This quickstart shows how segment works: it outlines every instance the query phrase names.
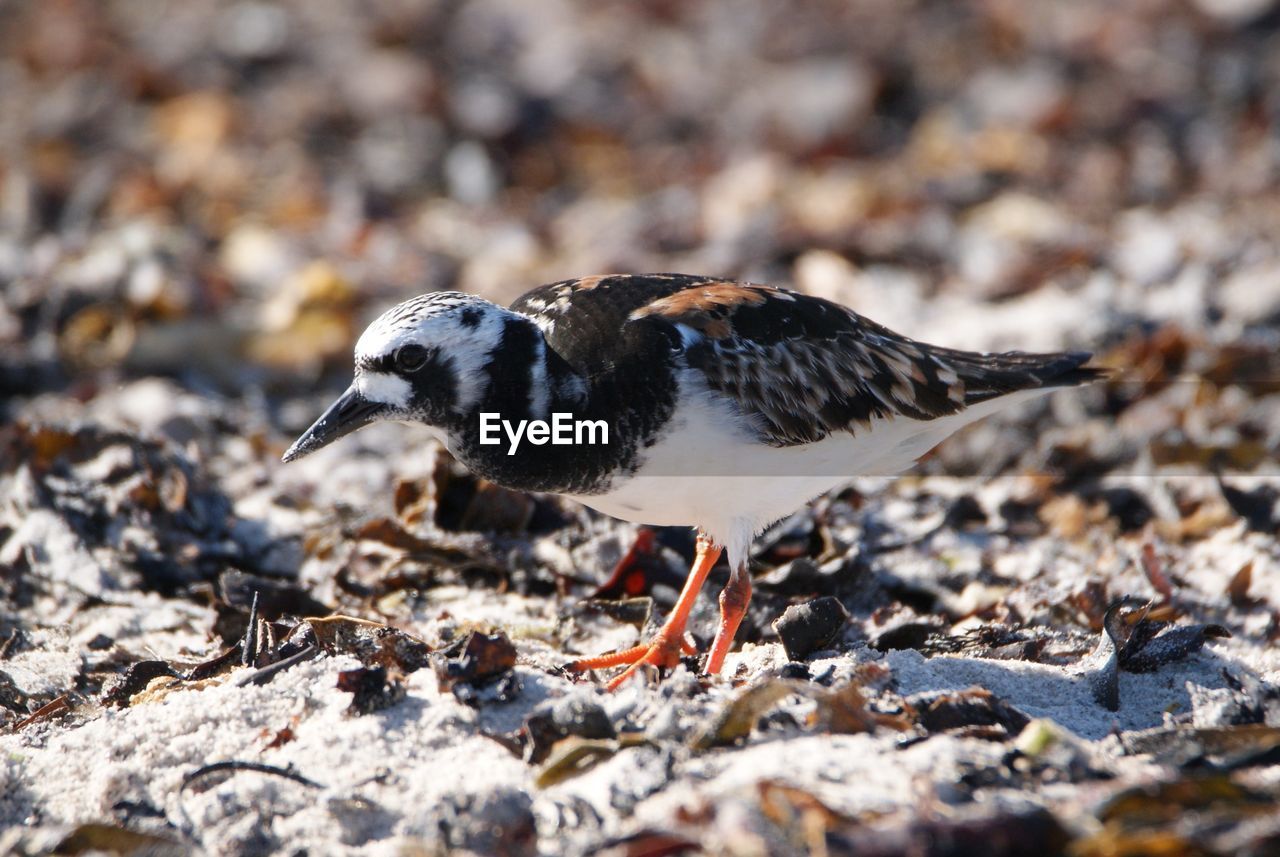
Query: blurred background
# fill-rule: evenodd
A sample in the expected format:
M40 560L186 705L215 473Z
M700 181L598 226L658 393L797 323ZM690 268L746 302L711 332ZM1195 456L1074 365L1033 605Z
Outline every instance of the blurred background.
M351 343L371 317L396 300L428 290L461 289L505 303L536 284L593 273L667 271L720 275L797 288L844 302L907 335L961 348L1091 348L1122 371L1121 381L1087 403L1129 440L1110 457L1154 455L1155 464L1268 469L1280 447L1280 253L1280 6L1267 0L828 2L466 2L16 2L0 0L0 417L60 415L124 381L163 378L133 399L133 422L174 404L174 389L252 403L239 428L260 432L270 452L304 427L349 376Z

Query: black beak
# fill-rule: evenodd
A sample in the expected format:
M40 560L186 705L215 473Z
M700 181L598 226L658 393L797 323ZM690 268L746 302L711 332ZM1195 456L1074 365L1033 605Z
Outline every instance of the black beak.
M314 424L301 435L283 455L282 461L286 463L311 453L346 435L376 420L385 409L384 404L367 400L353 384L334 402Z

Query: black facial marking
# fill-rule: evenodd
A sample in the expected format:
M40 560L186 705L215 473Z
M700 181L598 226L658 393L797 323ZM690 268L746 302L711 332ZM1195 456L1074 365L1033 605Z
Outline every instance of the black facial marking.
M478 327L482 318L482 314L479 308L473 307L467 307L460 312L459 321L463 326L472 329Z
M429 349L427 362L409 378L412 391L410 409L428 417L434 422L441 422L454 410L458 394L456 373L453 359L440 353L438 349Z
M376 356L363 358L357 363L357 368L362 371L378 372L386 374L397 374L394 363L394 356L389 354L381 354Z

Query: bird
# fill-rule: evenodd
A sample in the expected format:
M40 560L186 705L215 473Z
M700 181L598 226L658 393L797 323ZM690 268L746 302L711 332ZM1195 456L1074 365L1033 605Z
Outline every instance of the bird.
M395 305L373 321L355 343L353 383L282 455L289 463L379 419L419 424L473 473L508 489L559 494L608 515L642 525L696 527L696 557L673 609L652 638L632 648L575 661L569 667L577 672L623 668L607 685L615 690L645 664L669 669L697 651L685 633L689 615L712 567L725 552L731 574L719 597L720 617L703 669L712 676L721 670L752 595L747 557L752 539L770 525L859 475L899 473L961 427L1013 403L1106 376L1085 351L979 353L934 346L902 336L838 303L778 287L686 274L614 274L571 279L533 288L505 308L481 297L453 291L430 292ZM592 438L561 432L564 443L547 441L557 414L599 429ZM519 426L521 443L509 442Z

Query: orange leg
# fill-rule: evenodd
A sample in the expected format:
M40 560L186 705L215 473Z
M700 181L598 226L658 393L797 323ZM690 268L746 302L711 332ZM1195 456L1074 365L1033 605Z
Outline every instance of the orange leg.
M628 665L627 669L607 684L609 690L615 690L642 665L647 663L666 668L675 666L682 654L693 654L696 650L685 640L685 627L692 608L709 572L721 554L723 548L713 544L708 536L699 531L697 542L697 553L695 561L672 613L650 642L623 651L576 661L569 665L569 670L582 671Z
M706 670L708 674L717 674L721 668L746 611L752 592L750 577L745 567L733 569L729 580L719 597L721 616L717 632L708 655Z

